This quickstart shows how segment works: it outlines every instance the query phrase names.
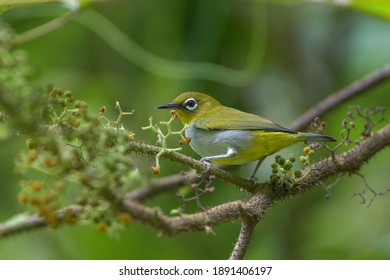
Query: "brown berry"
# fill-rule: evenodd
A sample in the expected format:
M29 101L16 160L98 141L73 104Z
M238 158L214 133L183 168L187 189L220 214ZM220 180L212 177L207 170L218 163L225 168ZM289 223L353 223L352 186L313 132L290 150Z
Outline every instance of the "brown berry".
M160 172L160 167L156 166L153 166L152 168L152 172L155 174L159 174Z

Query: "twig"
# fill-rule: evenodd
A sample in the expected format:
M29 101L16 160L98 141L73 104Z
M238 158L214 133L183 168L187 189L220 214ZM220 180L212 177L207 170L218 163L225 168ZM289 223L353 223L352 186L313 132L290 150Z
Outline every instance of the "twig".
M194 173L196 172L192 172L188 174L181 174L164 177L160 179L150 181L146 187L136 189L126 194L125 198L129 200L143 201L147 198L153 197L163 192L174 190L186 184L190 184L200 178Z
M370 195L372 196L370 200L369 200L367 204L367 208L369 208L373 202L377 197L378 196L382 196L390 192L390 188L387 188L385 191L379 192L370 187L364 175L358 172L354 173L363 180L365 188L360 192L355 193L351 195L350 199L351 199L356 196L360 197L361 201L360 202L361 204L365 204L367 201L366 197L365 196L366 191L367 191L372 194Z
M310 108L307 112L296 119L291 123L290 128L294 130L301 130L309 125L315 117L321 116L336 107L343 102L352 98L380 84L390 78L390 63L381 68L352 83L346 87L330 95L315 106Z

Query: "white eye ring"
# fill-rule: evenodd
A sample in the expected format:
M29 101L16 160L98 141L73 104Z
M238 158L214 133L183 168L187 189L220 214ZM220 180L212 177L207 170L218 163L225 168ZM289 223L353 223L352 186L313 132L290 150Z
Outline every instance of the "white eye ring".
M189 98L184 102L184 106L187 110L192 111L194 111L197 107L198 104L197 103L195 99L193 98Z

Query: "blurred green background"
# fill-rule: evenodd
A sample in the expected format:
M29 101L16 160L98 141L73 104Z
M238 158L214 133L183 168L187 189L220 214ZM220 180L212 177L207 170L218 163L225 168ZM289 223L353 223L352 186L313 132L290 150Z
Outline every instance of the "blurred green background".
M36 85L51 84L72 91L76 98L87 101L91 110L97 112L103 104L108 108L108 115L115 116L115 101L120 101L124 110L135 110L134 115L126 119L125 126L136 133L136 138L156 141L152 132L140 130L152 115L155 120L168 120L168 112L154 110L157 105L170 101L183 91L200 91L212 95L224 104L263 116L285 126L324 97L390 61L390 22L378 17L344 8L307 2L293 5L252 1L215 0L181 1L124 0L92 5L72 22L59 30L18 47L28 52L30 61L39 72ZM246 259L390 259L390 194L377 197L369 208L352 195L364 189L364 182L359 176L352 175L343 177L331 191L329 200L325 190L320 187L294 199L280 203L271 209L257 228ZM136 221L115 239L91 226L63 226L59 230L43 229L0 240L0 259L226 259L231 251L239 230L239 222L226 224L213 229L216 234L191 233L173 237L161 236L153 229ZM25 147L24 140L16 137L0 140L0 175L3 183L0 192L0 222L25 210L16 200L19 178L14 175L13 161L19 150ZM327 125L325 132L340 140L341 122L345 118L350 105L390 107L390 82L369 91L365 95L343 104L323 117ZM44 23L66 11L64 7L56 5L39 5L9 9L0 16L19 33ZM386 149L374 157L361 170L370 186L379 192L389 188L390 149ZM247 196L232 186L216 182L216 192L202 200L204 207L239 198L243 199ZM163 160L161 175L153 176L150 171L151 159L139 157L139 163L144 175L153 179L176 173L185 168ZM173 192L150 201L147 205L157 205L166 211L181 205ZM270 173L270 157L263 165L259 180L266 180ZM234 169L233 172L248 177L253 169L253 164ZM280 152L285 156L292 152L300 155L303 143ZM110 23L125 35L105 30ZM197 157L188 146L182 152ZM216 68L215 64L242 71ZM118 53L112 46L122 46ZM366 198L370 200L371 194L366 191ZM324 183L331 184L335 178Z

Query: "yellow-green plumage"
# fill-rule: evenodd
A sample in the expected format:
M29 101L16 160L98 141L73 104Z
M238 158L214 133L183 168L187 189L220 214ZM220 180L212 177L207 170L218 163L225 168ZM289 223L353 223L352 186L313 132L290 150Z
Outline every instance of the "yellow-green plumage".
M259 116L221 105L217 100L205 94L194 92L187 92L180 95L172 102L158 106L159 109L168 108L176 109L179 118L183 124L190 125L186 131L186 135L191 138L190 145L198 154L202 156L202 160L222 164L244 164L259 159L263 158L297 142L308 141L335 141L332 137L320 134L310 133L299 133L283 127L273 122Z
M218 101L211 97L201 93L191 92L180 94L174 101L174 103L181 104L190 98L194 98L198 103L198 108L191 112L179 110L178 113L179 119L184 123L189 124L194 121L197 128L209 130L220 129L248 129L250 130L263 129L267 127L275 127L282 128L272 122L257 115L246 113L233 108L221 105Z
M253 132L252 144L241 150L238 154L235 160L240 161L238 164L242 164L254 161L260 158L267 156L295 143L302 141L302 137L297 137L297 134L293 134L281 132L272 132L274 133L260 131ZM215 163L224 164L229 164L229 161L220 160L216 160ZM233 159L232 157L230 164L236 164L232 163Z

